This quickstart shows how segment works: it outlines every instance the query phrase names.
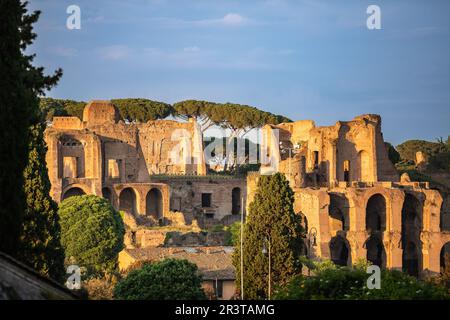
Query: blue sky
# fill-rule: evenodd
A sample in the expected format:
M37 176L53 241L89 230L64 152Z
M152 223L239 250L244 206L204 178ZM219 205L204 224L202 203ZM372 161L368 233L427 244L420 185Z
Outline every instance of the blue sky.
M43 11L36 28L38 38L30 50L37 54L36 63L45 66L48 72L58 67L63 67L64 75L58 86L47 95L52 97L82 100L140 97L173 103L185 99L197 99L248 104L295 119L314 119L317 125L332 125L338 120L349 120L362 113L376 113L382 115L385 140L397 144L405 140L418 138L432 140L450 135L450 1L442 0L337 1L333 0L262 0L258 1L186 0L31 0L29 8ZM381 7L382 30L368 30L366 26L366 9L371 3ZM76 3L81 9L81 30L66 29L66 7Z

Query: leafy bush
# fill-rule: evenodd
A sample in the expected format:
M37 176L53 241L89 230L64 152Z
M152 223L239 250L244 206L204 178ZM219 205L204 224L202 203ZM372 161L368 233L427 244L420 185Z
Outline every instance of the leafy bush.
M198 270L196 265L186 260L170 259L166 259L155 263L145 263L141 269L134 270L129 273L126 278L119 282L114 289L114 298L124 300L200 300L205 299L205 294L201 286L202 277L198 275Z
M124 226L121 218L118 212L112 207L108 201L103 198L91 195L85 195L81 196L74 196L66 199L60 204L58 212L60 218L61 232L61 243L64 248L66 258L86 269L87 276L99 275L101 276L106 272L114 272L117 268L117 260L119 252L123 249L124 230Z
M415 161L416 152L421 151L428 155L430 157L442 151L442 144L437 142L432 142L421 140L408 140L397 146L396 150L397 149L400 154L402 160L406 160Z
M442 170L450 172L450 151L446 151L448 152L442 152L437 154L433 156L429 159L429 168L432 170Z
M399 152L398 152L393 145L385 141L385 145L388 153L388 156L391 162L394 164L398 163L401 159Z
M278 289L275 295L275 299L296 300L405 300L446 299L450 299L448 292L444 287L438 286L429 282L421 281L399 271L382 270L381 275L381 289L368 289L366 284L369 276L366 272L367 264L363 263L356 264L352 268L336 266L330 262L319 265L316 269L314 276L308 277L302 275L295 277L287 286Z
M118 279L116 275L105 275L104 277L98 278L94 278L83 281L83 288L86 292L89 300L113 300L113 291Z

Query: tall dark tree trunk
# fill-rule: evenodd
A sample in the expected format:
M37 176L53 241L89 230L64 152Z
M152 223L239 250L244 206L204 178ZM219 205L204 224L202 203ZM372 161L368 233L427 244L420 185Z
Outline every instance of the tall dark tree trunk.
M55 84L61 75L61 70L57 71L54 76L48 77L43 75L43 68L32 66L33 56L26 56L23 52L33 41L36 36L33 32L32 25L38 20L39 12L27 14L27 2L23 3L19 0L0 0L0 7L0 135L0 251L15 255L18 247L24 211L26 206L23 188L23 172L27 162L29 127L38 120L38 110L39 106L38 95Z

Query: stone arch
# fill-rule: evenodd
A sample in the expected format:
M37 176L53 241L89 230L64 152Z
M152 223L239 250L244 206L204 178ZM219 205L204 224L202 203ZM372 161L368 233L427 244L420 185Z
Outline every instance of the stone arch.
M366 230L370 233L381 232L386 230L386 214L387 212L386 199L382 194L376 193L371 196L368 200L366 206Z
M344 180L346 182L350 182L351 180L351 176L350 172L351 172L350 164L350 160L344 160L343 164L343 168Z
M440 253L440 268L441 272L443 272L450 269L450 241L449 241L442 246Z
M349 215L349 201L344 195L340 194L333 193L329 193L330 198L329 213L329 225L331 237L332 236L336 235L337 232L342 231L348 231L350 226Z
M135 215L137 214L137 198L136 193L134 189L130 187L128 187L123 189L120 193L119 198L119 210L124 211L130 214Z
M64 200L70 197L75 196L79 196L84 195L87 193L80 187L71 187L65 191L63 195L62 200Z
M372 162L370 158L370 154L366 151L365 150L361 150L358 154L358 165L359 177L359 181L367 182L372 180L373 174L373 169Z
M241 189L238 187L236 187L232 189L232 214L235 215L240 214L241 208Z
M350 245L348 241L343 237L339 235L334 237L330 240L329 246L330 250L330 258L336 265L345 266L351 265Z
M148 216L152 216L156 219L160 219L163 218L163 197L161 191L157 188L153 188L147 193L146 198L146 215Z
M402 209L402 216L401 235L403 252L402 257L402 262L403 270L409 274L414 276L418 276L421 266L422 256L420 248L421 241L420 240L420 235L423 228L423 205L415 196L409 193L406 193Z
M105 187L103 188L102 189L102 197L106 199L112 204L113 202L113 195L111 189L109 187Z
M380 268L384 268L386 265L386 254L384 246L382 241L380 237L376 235L371 235L367 240L364 245L367 251L366 256L367 260L371 262L371 263L380 267Z
M419 251L415 243L411 241L410 241L403 247L402 260L402 267L403 271L412 276L418 277L419 275Z
M441 206L440 217L440 227L441 231L450 231L450 193L446 192L441 192L443 198L443 202Z

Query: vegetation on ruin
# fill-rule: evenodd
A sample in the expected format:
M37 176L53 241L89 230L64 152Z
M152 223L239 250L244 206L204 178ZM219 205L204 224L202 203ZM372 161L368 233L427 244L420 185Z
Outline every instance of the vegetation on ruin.
M401 158L401 162L398 164L399 168L404 168L410 165L414 165L416 152L422 151L428 158L428 165L426 169L429 171L443 171L450 172L450 135L445 142L441 137L437 142L432 142L421 140L409 140L397 146L397 149Z
M37 35L33 31L33 24L38 20L40 12L27 13L27 3L17 0L1 1L0 8L0 33L1 43L0 68L0 87L2 88L0 96L0 104L2 108L2 115L0 119L1 132L0 139L0 185L2 189L0 196L0 251L16 256L26 203L23 187L24 180L23 172L27 164L28 156L29 127L38 122L38 116L39 104L38 95L43 95L45 91L54 86L61 76L62 72L59 68L52 76L44 76L44 68L33 66L34 55L25 55L25 51L33 42Z
M441 269L441 274L437 277L433 277L429 280L439 285L446 287L450 295L450 254L446 253L444 256L444 267L445 268Z
M381 289L368 289L367 284L367 279L371 275L366 272L368 264L364 261L360 261L351 268L337 266L330 261L323 261L321 262L314 262L315 266L314 275L309 277L308 276L300 275L291 280L286 286L277 288L275 295L275 299L286 300L427 300L450 299L450 296L447 289L427 281L421 281L404 273L394 270L381 270Z
M84 107L86 106L86 103L82 101L77 101L66 99L42 98L41 97L39 106L41 112L44 116L47 121L52 121L54 116L73 116L77 117L82 121Z
M166 103L151 100L147 99L136 99L129 98L125 99L116 99L110 100L118 109L122 118L130 122L136 121L139 122L144 123L151 120L163 119L169 116L173 113L173 109L171 105Z
M66 258L66 263L76 264L85 270L86 277L97 276L102 276L106 273L111 273L117 270L118 254L123 249L124 231L124 226L121 218L119 214L106 199L92 195L85 195L70 197L61 202L59 207L58 214L60 218L61 232L61 243L64 249Z
M45 128L45 124L38 124L31 127L28 158L28 164L24 171L24 189L26 197L26 208L25 210L18 254L19 259L27 264L37 271L56 280L61 281L65 274L64 265L64 251L61 246L60 239L60 231L59 218L57 214L58 207L49 194L51 186L45 161L46 147L43 135Z
M268 254L262 252L263 247L268 248L270 242L271 254L271 268L272 287L285 285L292 277L301 273L301 264L299 258L304 250L303 245L304 231L301 224L301 216L295 214L293 209L294 195L285 176L279 172L271 176L260 176L257 189L254 199L250 204L247 220L244 226L243 254L244 264L244 299L265 299L268 295L268 279L269 265ZM236 269L236 287L240 289L240 257L241 253L239 241L237 242L233 256L233 264Z
M270 113L251 106L231 103L220 103L196 100L187 100L178 102L173 105L176 116L184 118L196 118L198 122L201 126L203 131L214 125L231 130L233 137L238 137L240 132L245 132L252 128L260 127L266 124L278 124L284 122L291 122L291 120L283 116Z
M186 260L170 259L166 259L159 262L149 263L145 263L142 268L130 271L126 277L115 286L114 291L114 298L122 300L201 300L206 299L205 294L201 286L202 278L198 273L198 269L196 265Z

